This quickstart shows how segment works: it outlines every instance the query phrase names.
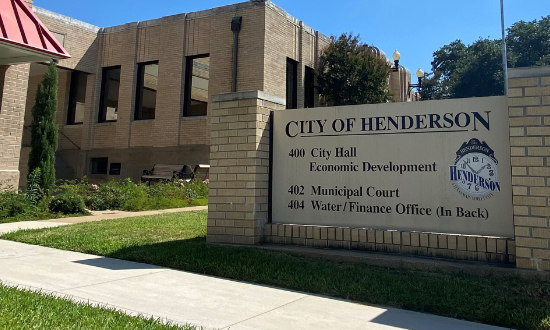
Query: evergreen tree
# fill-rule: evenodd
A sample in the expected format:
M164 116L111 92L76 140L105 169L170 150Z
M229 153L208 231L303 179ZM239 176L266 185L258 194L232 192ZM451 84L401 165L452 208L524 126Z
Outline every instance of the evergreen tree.
M55 182L55 155L58 145L58 128L55 121L57 106L57 97L58 75L56 65L51 63L41 83L38 88L34 105L32 109L31 140L31 151L29 156L28 167L29 173L33 173L36 168L40 168L41 174L41 185L44 192L48 194L53 190Z

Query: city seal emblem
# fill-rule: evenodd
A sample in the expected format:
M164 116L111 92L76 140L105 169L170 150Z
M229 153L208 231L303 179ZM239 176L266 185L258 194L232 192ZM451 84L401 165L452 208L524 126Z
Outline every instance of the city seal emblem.
M464 142L457 152L454 164L449 166L450 174L450 180L457 191L467 198L474 200L484 200L493 196L495 192L501 191L501 186L498 180L498 162L494 155L494 151L484 142L480 142L478 139L472 138L468 142Z

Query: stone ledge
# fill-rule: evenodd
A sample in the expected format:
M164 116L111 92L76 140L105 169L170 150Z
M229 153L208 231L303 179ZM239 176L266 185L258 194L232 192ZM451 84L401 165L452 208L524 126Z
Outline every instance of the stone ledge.
M99 27L67 16L57 13L48 10L43 8L39 7L33 5L32 8L33 12L39 15L42 15L51 18L55 19L69 25L80 28L85 29L97 33L100 29Z
M270 244L284 244L320 248L331 248L351 250L362 250L428 257L436 257L451 260L459 260L480 261L492 263L507 264L515 262L515 241L511 238L491 236L469 235L412 231L384 230L369 228L355 228L331 226L320 226L272 223L264 226L263 242Z
M211 102L222 102L242 100L255 99L259 99L263 100L282 105L286 105L286 101L284 98L276 96L266 93L262 91L257 90L255 91L238 92L230 93L216 94L211 97Z
M510 79L517 78L524 78L539 77L543 76L550 75L550 66L539 66L537 67L533 67L513 68L509 68L508 74L508 78Z

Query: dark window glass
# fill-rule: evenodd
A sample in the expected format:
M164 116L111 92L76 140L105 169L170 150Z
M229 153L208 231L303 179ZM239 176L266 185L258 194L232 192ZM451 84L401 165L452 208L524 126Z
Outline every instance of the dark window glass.
M86 95L87 79L87 74L83 72L77 71L72 71L71 76L69 99L68 115L67 120L67 124L71 125L74 124L82 124L84 120L85 100Z
M200 56L187 57L185 88L186 88L184 108L184 116L206 116L207 114L209 81L209 55L198 55Z
M299 63L289 58L287 58L286 71L286 109L297 109L297 64Z
M111 163L109 167L109 175L120 175L121 169L121 163Z
M1 92L0 93L0 106L1 108L3 93L4 95L4 84L5 74L8 67L7 65L0 65L0 91L3 91Z
M103 68L102 80L101 97L100 108L98 122L115 121L117 120L118 106L120 80L121 66L115 67Z
M108 162L108 158L106 157L101 157L99 158L91 158L91 174L107 174Z
M304 90L304 107L307 108L311 108L315 106L314 103L315 96L314 89L314 72L313 68L306 66L305 67Z
M156 100L158 80L158 61L156 62L142 63L138 64L138 82L136 96L136 107L134 115L134 120L154 119L155 117Z

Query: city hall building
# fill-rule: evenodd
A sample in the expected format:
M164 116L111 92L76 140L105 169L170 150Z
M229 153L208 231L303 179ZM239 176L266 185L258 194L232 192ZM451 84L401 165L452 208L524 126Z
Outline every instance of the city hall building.
M71 57L58 61L59 77L57 123L59 127L59 146L56 159L57 178L79 178L86 175L93 181L131 177L138 181L143 170L152 168L154 164L208 164L211 140L220 138L209 133L212 126L237 125L210 120L211 95L234 92L261 91L280 98L287 108L309 108L320 104L314 88L314 72L323 49L331 42L329 38L309 27L269 1L250 1L197 12L179 14L151 20L101 28L32 5L32 0L26 3ZM15 131L22 128L22 137L2 146L2 165L10 171L7 180L18 181L14 186L25 186L28 155L30 151L30 127L37 88L47 68L46 61L31 63L27 71L12 78L6 76L3 86L15 79L21 80L18 99L24 98L24 125L17 121L10 127ZM393 72L389 80L390 89L395 101L406 101L410 74L402 67L399 72ZM19 161L9 160L19 153Z

